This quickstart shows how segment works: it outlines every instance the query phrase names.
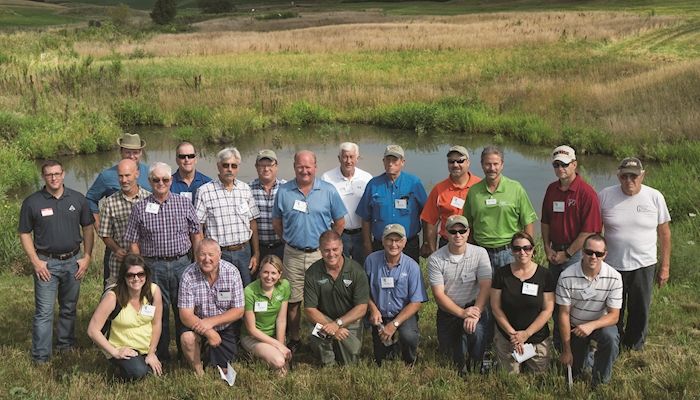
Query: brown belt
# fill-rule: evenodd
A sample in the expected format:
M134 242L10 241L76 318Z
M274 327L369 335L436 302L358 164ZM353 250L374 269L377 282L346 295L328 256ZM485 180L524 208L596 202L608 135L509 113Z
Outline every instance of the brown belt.
M221 250L226 251L237 251L243 249L248 243L249 242L245 242L240 244L225 246L220 246Z

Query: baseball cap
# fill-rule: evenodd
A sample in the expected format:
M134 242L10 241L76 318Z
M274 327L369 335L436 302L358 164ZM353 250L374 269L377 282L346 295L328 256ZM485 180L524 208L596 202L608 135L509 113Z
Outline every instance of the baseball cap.
M403 238L405 238L406 234L405 230L403 226L399 224L387 224L384 229L382 236L382 240L385 239L388 235L393 234L397 234Z
M450 229L455 225L460 224L464 226L465 228L469 228L469 224L467 218L463 215L453 215L449 217L448 218L446 222L446 229Z
M470 159L468 151L465 147L458 145L457 145L450 147L450 148L447 153L448 157L450 153L455 152L459 153L460 154L465 157L468 161Z
M575 150L569 146L563 145L555 148L552 153L552 161L560 161L564 163L568 164L576 160Z
M256 157L256 162L261 160L262 159L268 159L277 162L278 160L276 154L273 150L268 149L264 149L259 151Z
M629 157L622 160L618 168L618 173L623 174L629 173L636 175L641 175L643 171L643 167L641 161L637 158L633 157Z
M385 150L384 153L383 157L392 156L403 159L406 156L402 147L398 145L388 145Z

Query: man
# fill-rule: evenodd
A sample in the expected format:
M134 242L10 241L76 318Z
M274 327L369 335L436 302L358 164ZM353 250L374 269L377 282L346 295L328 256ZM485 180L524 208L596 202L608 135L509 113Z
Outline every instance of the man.
M413 366L416 360L419 338L418 315L423 303L428 300L419 264L402 252L406 244L406 233L403 225L389 224L384 229L382 240L384 249L370 254L365 261L365 269L370 284L369 323L374 326L372 331L375 362L381 366L383 360L389 356L395 354L400 350L403 361L408 365Z
M181 335L181 341L185 357L199 377L204 374L201 353L211 366L218 366L225 370L228 363L236 359L238 338L233 327L233 323L240 320L244 313L244 298L242 282L238 270L230 263L221 259L221 251L217 241L205 237L196 248L196 262L190 265L183 274L179 290L178 303L180 318L187 329Z
M343 244L340 236L335 230L329 230L320 235L319 244L321 249L322 259L312 264L306 273L304 289L304 299L306 319L313 326L320 326L320 329L314 329L311 339L312 350L324 366L334 365L337 361L343 364L351 364L356 362L361 349L362 331L362 318L366 315L369 296L369 289L367 277L361 266L353 260L343 256Z
M75 344L75 325L80 283L88 268L93 247L94 235L92 227L94 220L84 195L63 186L65 176L62 165L57 161L49 160L43 163L41 170L45 186L25 199L21 206L18 231L22 246L34 268L34 287L35 309L32 328L32 343L31 358L36 365L48 362L52 352L52 337L54 306L57 295L59 304L59 320L57 324L57 337L56 346L59 351L71 350ZM83 255L79 257L80 245L84 240Z
M161 289L164 310L161 335L156 354L161 362L170 362L170 357L168 349L170 338L168 306L173 308L176 338L181 334L183 329L179 316L177 305L179 283L183 272L190 263L188 252L195 247L200 239L200 226L193 205L189 199L171 193L172 172L170 166L161 162L155 162L149 169L149 179L153 187L153 193L133 206L127 225L123 240L130 244L130 252L142 255L153 274L153 280Z
M600 233L602 229L602 221L600 213L600 206L596 191L576 172L577 162L574 149L568 146L563 145L555 148L552 153L552 165L558 180L548 185L543 201L542 210L541 229L545 253L555 282L564 269L581 260L580 250L585 239L593 233ZM558 313L555 305L553 341L556 349L561 351L561 345L558 327Z
M515 233L522 230L534 237L534 223L537 219L537 215L525 190L520 183L502 175L504 164L504 156L502 151L494 146L486 146L482 152L481 157L481 165L486 178L472 186L467 196L463 213L471 226L470 241L487 249L493 270L510 264L514 260L510 249L510 240Z
M176 147L176 162L178 168L172 176L173 182L171 186L171 192L188 198L194 201L194 195L199 187L212 180L211 178L201 173L195 169L198 157L194 145L188 141L183 141Z
M100 225L98 229L98 234L110 251L109 262L109 273L106 280L108 286L115 284L121 262L128 253L130 243L123 240L129 218L134 204L148 197L151 193L138 185L139 172L137 163L130 159L124 159L117 164L117 172L121 190L111 195L100 203Z
M578 378L588 353L589 340L595 340L597 344L592 372L592 385L596 386L601 383L606 383L610 380L613 364L619 352L619 337L616 325L622 303L623 284L620 274L604 261L607 251L606 241L600 234L593 234L584 241L582 261L574 264L561 273L556 290L556 302L559 306L559 321L562 344L562 352L559 359L562 364L571 366L573 376Z
M355 212L368 182L372 179L372 175L356 166L359 156L359 148L357 144L350 142L345 142L340 145L338 158L340 166L326 172L322 175L322 179L334 185L341 197L348 212L345 217L345 227L342 237L343 241L344 255L352 258L361 265L364 263L364 251L362 239L362 220Z
M647 333L654 278L655 272L657 284L662 287L669 279L671 247L670 215L663 195L657 190L643 184L645 173L640 160L636 158L627 158L621 161L617 175L621 185L606 188L599 193L604 229L609 243L609 254L606 260L622 275L623 285L623 300L618 325L623 347L635 350L642 350ZM660 259L660 265L656 273L656 266ZM627 309L627 319L623 318ZM657 243L660 257L657 253Z
M304 274L310 265L322 257L318 249L320 235L331 228L340 235L343 231L345 223L344 217L347 211L337 191L331 184L316 178L316 155L310 151L303 150L295 153L294 160L295 179L282 185L278 191L273 210L273 227L277 236L282 237L286 244L284 250L284 274L291 284L291 295L288 306L289 348L294 351L299 346L300 312L300 304L304 297Z
M470 188L482 179L474 175L469 171L470 159L467 149L462 146L452 146L447 152L447 161L449 174L448 178L438 183L431 191L421 214L421 218L423 225L423 244L421 248L421 256L426 258L436 251L437 247L444 247L447 243L446 221L448 216L462 214L466 197ZM438 244L438 224L440 228Z
M286 180L277 178L278 166L278 160L274 150L265 149L257 153L255 165L258 177L249 183L253 197L260 213L259 217L257 220L260 256L261 261L268 254L274 254L283 260L284 243L279 236L275 233L272 222L272 212L276 195L281 185L286 183Z
M195 195L195 205L197 216L201 224L205 237L214 239L221 247L223 259L231 263L238 268L245 288L251 281L251 274L255 272L259 259L259 250L256 218L260 215L249 186L245 183L237 179L241 158L239 151L235 147L222 149L217 155L218 178L200 187Z
M428 269L431 289L438 305L436 320L439 349L440 353L451 358L459 372L480 370L487 343L488 329L493 321L487 308L492 277L492 270L487 252L483 248L467 243L469 232L468 220L460 214L448 218L446 224L448 239L448 245L439 249L428 258ZM465 359L468 355L469 361L465 364Z
M405 165L405 157L403 147L396 145L388 145L385 150L383 158L385 173L373 178L368 183L356 211L357 215L362 218L362 228L363 244L366 255L383 248L381 238L385 226L389 224L400 224L406 229L408 237L404 253L419 263L419 241L418 234L421 229L420 214L428 198L419 177L402 171Z
M120 184L117 172L117 164L100 172L91 186L87 191L85 196L87 200L95 221L94 227L98 230L100 225L99 212L99 201L111 195L120 189ZM143 150L146 144L144 140L137 134L124 133L116 142L120 147L120 153L121 159L130 159L137 163L139 172L139 178L137 181L140 186L147 190L151 189L148 179L148 166L140 162L143 154ZM106 286L110 271L110 266L111 250L106 247L103 260L103 282Z

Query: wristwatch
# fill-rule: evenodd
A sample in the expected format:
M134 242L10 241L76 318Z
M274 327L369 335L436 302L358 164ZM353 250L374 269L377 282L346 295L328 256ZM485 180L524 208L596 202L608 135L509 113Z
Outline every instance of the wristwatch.
M339 318L335 321L338 326L338 327L342 327L343 326L343 322L342 319Z
M397 328L401 325L400 324L398 321L394 320L393 319L392 323L396 329Z

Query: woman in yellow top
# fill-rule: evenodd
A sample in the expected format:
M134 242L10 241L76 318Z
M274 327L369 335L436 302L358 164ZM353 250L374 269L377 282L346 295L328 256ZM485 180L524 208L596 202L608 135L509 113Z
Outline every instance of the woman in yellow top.
M159 377L162 373L162 366L155 353L161 331L162 299L160 290L151 280L151 272L140 255L129 254L124 259L119 271L116 287L106 293L95 310L88 327L88 335L106 354L118 370L118 376L126 380L134 380L142 378L149 372L149 368ZM110 316L119 307L119 313L111 322L108 338L100 331Z

